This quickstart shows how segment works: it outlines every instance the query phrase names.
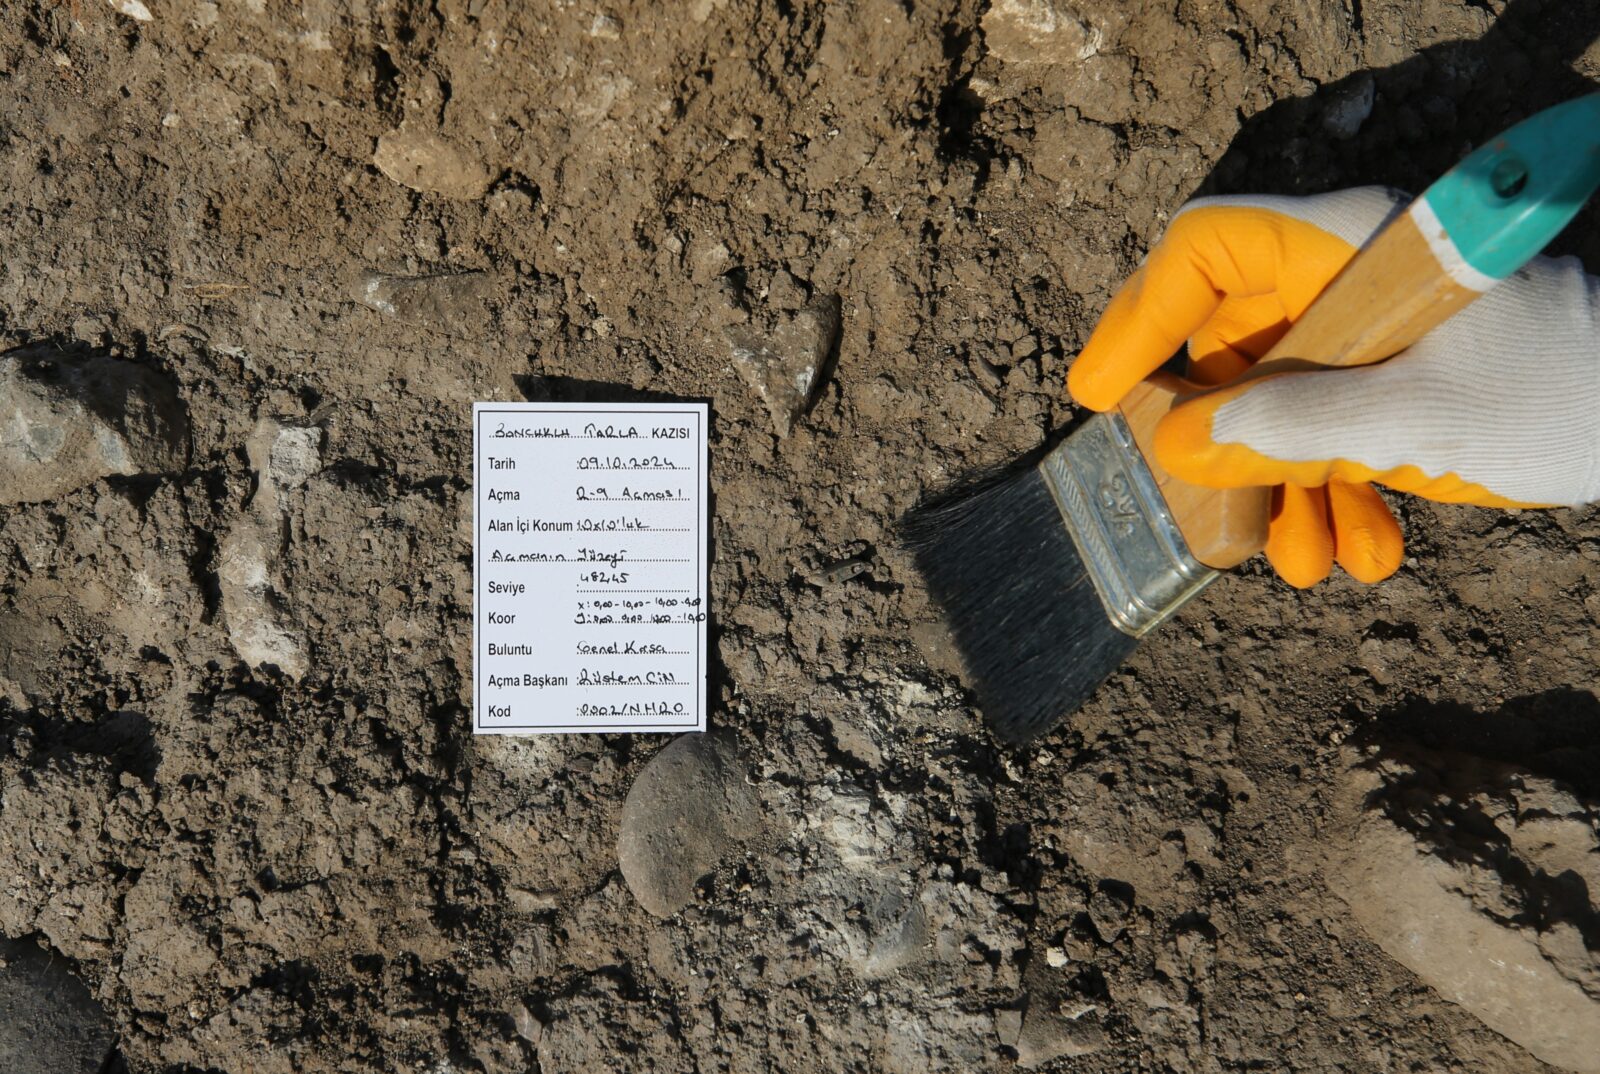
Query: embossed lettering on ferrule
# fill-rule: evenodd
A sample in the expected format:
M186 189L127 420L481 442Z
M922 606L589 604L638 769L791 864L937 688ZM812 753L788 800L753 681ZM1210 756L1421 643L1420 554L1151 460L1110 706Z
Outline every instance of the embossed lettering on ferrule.
M1121 538L1131 538L1140 517L1129 482L1123 474L1116 474L1102 481L1099 486L1099 500L1107 518L1117 536Z
M1196 560L1188 548L1121 414L1096 414L1039 465L1111 621L1122 631L1138 638L1156 626L1217 576L1217 572Z

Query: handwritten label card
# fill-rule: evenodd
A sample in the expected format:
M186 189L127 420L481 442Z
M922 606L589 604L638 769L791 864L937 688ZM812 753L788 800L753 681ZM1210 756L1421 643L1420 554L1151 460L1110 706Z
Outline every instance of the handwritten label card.
M474 405L475 542L474 547L475 666L474 731L480 733L704 731L705 727L707 530L706 475L708 413L705 404L478 403Z

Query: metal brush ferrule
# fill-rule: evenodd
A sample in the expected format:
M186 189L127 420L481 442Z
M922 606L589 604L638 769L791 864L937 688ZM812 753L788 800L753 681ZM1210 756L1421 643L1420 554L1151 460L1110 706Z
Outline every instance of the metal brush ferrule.
M1191 553L1122 414L1114 411L1095 415L1039 464L1041 471L1112 623L1130 636L1142 637L1218 576L1218 572L1196 560Z

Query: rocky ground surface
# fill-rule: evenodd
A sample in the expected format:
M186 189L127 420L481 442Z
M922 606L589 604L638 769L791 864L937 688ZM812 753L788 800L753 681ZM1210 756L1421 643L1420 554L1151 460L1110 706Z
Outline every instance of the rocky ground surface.
M1104 303L1183 201L1198 190L1308 192L1377 181L1418 189L1477 141L1600 80L1600 7L1547 0L1112 3L1095 0L550 0L18 0L0 17L0 932L73 967L108 1012L133 1072L782 1072L1055 1070L1524 1072L1598 1069L1600 523L1594 510L1515 514L1398 501L1413 557L1389 584L1290 591L1254 563L1189 607L1055 733L1025 749L1004 749L985 732L892 526L909 506L961 473L1034 448L1078 417L1063 396L1066 367ZM471 737L469 404L472 400L624 397L645 391L713 401L713 737ZM1588 213L1558 245L1600 268L1600 220Z

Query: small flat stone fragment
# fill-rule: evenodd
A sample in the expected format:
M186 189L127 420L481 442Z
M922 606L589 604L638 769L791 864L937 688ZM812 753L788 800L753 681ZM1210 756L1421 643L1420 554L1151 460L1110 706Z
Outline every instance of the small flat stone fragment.
M108 476L173 472L187 465L188 419L174 383L150 367L102 354L57 352L53 347L31 346L0 355L0 504L46 502Z
M774 430L780 437L788 435L795 421L807 411L820 380L820 376L840 332L840 306L836 296L825 296L793 314L782 317L769 332L748 324L726 328L731 361L763 400L771 415Z
M1015 1047L1020 1037L1023 1015L1020 1010L1007 1009L995 1011L995 1024L997 1037L1002 1045L1009 1047Z
M1375 83L1371 75L1364 73L1353 78L1351 84L1341 89L1329 104L1322 118L1322 125L1328 133L1341 140L1353 137L1370 116L1375 105Z
M371 310L404 323L439 331L466 333L482 325L489 314L488 303L493 287L491 276L481 272L447 273L418 276L393 276L377 272L362 273L350 289L351 298Z
M109 5L115 12L137 21L152 21L152 15L147 6L140 0L108 0Z
M0 1070L10 1074L98 1074L115 1039L110 1020L81 980L71 974L63 960L44 951L31 941L0 938Z
M247 455L257 476L257 492L247 512L223 538L218 547L217 568L224 617L230 640L243 660L253 666L273 666L292 679L303 676L309 664L308 646L302 630L292 621L285 606L282 572L284 496L299 488L321 468L324 433L320 427L286 424L262 417L247 442Z
M515 1033L521 1038L531 1044L537 1045L544 1028L543 1023L538 1020L522 1002L514 1000L507 1006L507 1014L510 1019Z
M618 40L622 33L622 22L610 13L602 12L594 14L587 29L587 34L591 37L603 40Z
M1103 43L1102 32L1076 15L1060 0L994 0L981 22L986 47L1003 61L1021 65L1059 64L1080 62L1095 55Z
M493 178L487 166L467 148L437 133L414 129L408 120L379 138L372 162L391 181L422 193L435 193L455 200L470 200L482 197L486 193Z
M618 857L623 879L643 907L657 917L667 918L694 898L694 883L713 868L729 848L749 835L757 819L757 802L744 777L732 738L724 735L692 733L680 736L653 758L636 779L624 803L618 840Z
M300 630L290 620L279 596L277 563L281 543L273 526L252 516L240 521L219 544L217 568L223 611L230 641L241 658L252 667L272 666L291 678L300 678L308 668L307 644Z
M1062 1057L1076 1057L1091 1054L1105 1047L1106 1037L1103 1029L1095 1022L1087 1018L1070 1018L1050 1009L1030 1006L1023 1018L1015 1046L1020 1067L1030 1070Z

